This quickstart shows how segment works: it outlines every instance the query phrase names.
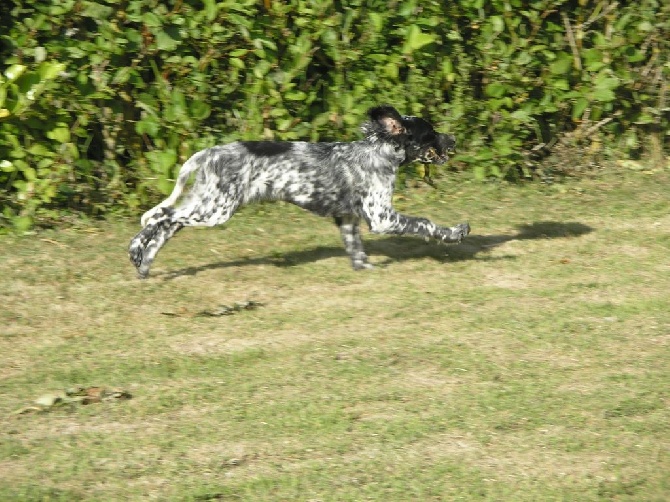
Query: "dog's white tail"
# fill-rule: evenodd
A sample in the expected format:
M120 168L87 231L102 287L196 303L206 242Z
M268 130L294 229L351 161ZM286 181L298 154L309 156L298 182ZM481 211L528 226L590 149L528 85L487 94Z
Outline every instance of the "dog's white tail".
M153 208L143 214L141 218L141 225L145 226L147 222L156 212L162 208L172 206L178 199L182 193L187 182L191 174L197 170L200 166L199 162L202 152L198 152L190 157L182 166L180 169L177 180L172 192L169 197Z

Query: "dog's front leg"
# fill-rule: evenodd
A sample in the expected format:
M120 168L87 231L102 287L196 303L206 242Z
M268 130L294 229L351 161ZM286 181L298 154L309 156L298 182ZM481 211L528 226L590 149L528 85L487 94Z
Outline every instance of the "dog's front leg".
M334 219L340 230L341 235L345 248L351 259L352 267L356 270L369 269L374 267L367 262L368 258L364 251L360 234L359 223L361 218L351 215L337 216Z
M470 227L468 223L463 223L450 227L445 227L439 226L427 219L423 218L408 216L399 213L389 206L369 206L369 210L365 215L368 224L372 232L377 233L403 235L407 234L421 236L425 238L433 238L441 242L450 242L457 243L470 233Z

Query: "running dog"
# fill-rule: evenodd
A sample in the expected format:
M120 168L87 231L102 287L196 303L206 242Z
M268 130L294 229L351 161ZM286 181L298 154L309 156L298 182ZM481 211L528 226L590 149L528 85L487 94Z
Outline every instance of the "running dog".
M439 133L426 121L415 116L402 116L390 105L372 107L368 112L369 121L363 124L364 139L352 142L318 142L240 141L195 152L181 167L175 187L168 198L141 217L142 230L130 241L129 256L140 278L145 278L159 250L178 231L187 226L212 226L226 223L241 205L263 200L280 200L287 201L318 215L333 217L340 230L343 243L355 270L372 268L364 251L359 230L359 223L362 218L374 233L415 235L458 244L471 230L466 222L452 227L441 227L427 219L402 215L392 208L392 198L397 171L401 165L416 161L437 164L445 163L455 146L455 137ZM193 172L196 176L192 186L181 203L175 206Z

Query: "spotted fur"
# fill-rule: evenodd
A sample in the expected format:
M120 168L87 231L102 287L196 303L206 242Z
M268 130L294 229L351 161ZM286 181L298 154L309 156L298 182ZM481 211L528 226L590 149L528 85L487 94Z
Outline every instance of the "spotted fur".
M359 227L362 218L374 233L411 234L446 242L458 242L471 231L467 223L449 227L441 227L426 219L403 215L392 209L392 198L396 174L400 165L415 161L444 163L455 146L454 136L437 133L429 123L420 118L400 115L393 107L385 105L369 109L369 121L363 125L364 139L356 142L309 143L305 142L243 141L209 148L196 153L182 166L172 194L164 201L144 214L141 219L142 229L130 242L129 257L141 278L146 277L157 253L170 237L185 226L212 226L225 223L241 205L263 200L280 200L287 201L319 215L333 217L340 230L343 242L354 269L372 268L363 249ZM195 172L195 182L179 204L175 206L189 179Z

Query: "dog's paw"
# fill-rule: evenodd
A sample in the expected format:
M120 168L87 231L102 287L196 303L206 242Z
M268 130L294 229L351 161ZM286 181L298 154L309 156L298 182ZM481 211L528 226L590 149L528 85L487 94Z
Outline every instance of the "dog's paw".
M467 236L471 232L471 228L468 222L464 223L458 224L457 227L460 238L459 236L459 243L462 238L463 238Z
M352 264L352 268L357 271L360 270L367 270L374 269L374 265L371 264L366 261L365 262L361 261L359 262L355 262Z
M146 273L141 273L142 264L144 253L144 247L142 244L141 240L136 237L131 242L128 249L128 256L131 262L135 267L137 271L140 278L146 278Z
M446 232L442 239L442 242L451 242L460 243L462 239L470 233L471 229L469 223L462 223L448 229L448 232Z
M139 246L129 248L128 254L131 262L136 268L137 276L140 279L147 279L149 272L150 264L143 263L144 256L143 249Z

